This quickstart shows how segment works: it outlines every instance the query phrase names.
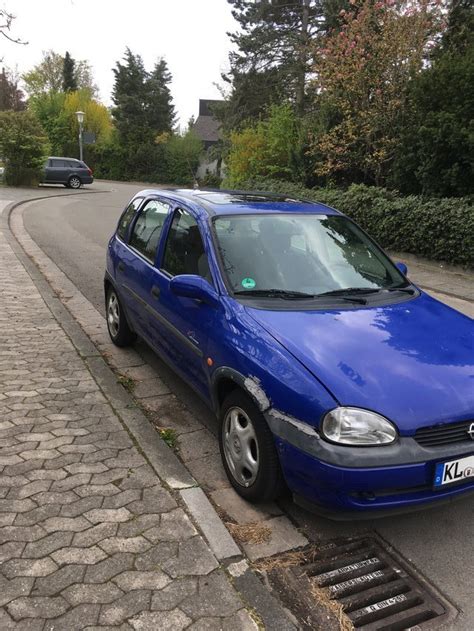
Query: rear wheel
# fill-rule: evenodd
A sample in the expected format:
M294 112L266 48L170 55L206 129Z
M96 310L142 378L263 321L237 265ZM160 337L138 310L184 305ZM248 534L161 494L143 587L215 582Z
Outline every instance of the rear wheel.
M113 288L109 288L107 292L106 303L106 314L108 331L112 341L116 346L123 347L127 346L133 343L136 337L134 333L130 328L123 312L122 306L116 293Z
M244 499L254 502L274 500L281 495L285 487L278 456L275 446L273 436L263 416L254 403L245 393L239 390L235 390L226 397L221 409L219 438L222 461L227 475L233 487Z
M68 186L71 188L76 189L80 188L82 183L79 177L75 175L74 175L70 177L68 181Z

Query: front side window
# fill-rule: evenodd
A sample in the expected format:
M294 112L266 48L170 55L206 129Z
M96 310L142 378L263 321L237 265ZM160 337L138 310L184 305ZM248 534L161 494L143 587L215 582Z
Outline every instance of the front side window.
M289 292L299 292L316 296L324 293L348 289L371 290L376 291L403 285L406 281L398 270L379 248L353 223L344 216L311 214L299 215L266 214L218 217L214 223L219 249L227 279L233 291L249 294L253 291L274 290Z
M212 282L207 258L198 226L193 217L188 213L179 208L175 213L170 230L165 249L163 265L163 269L173 276L184 274L192 274L201 276Z
M135 212L138 208L142 202L143 198L139 197L132 200L123 212L121 216L118 224L117 233L119 237L123 240L125 240L128 227L133 218Z
M130 239L129 244L151 262L154 262L162 229L170 208L169 204L159 200L149 200L145 205L135 222Z

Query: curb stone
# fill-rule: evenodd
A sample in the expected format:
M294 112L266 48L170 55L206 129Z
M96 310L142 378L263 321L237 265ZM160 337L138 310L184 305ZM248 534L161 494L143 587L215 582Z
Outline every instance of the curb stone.
M9 224L11 214L14 209L27 203L63 195L51 195L12 203L6 206L0 216L0 226L11 248L33 281L45 303L74 346L109 403L142 454L165 484L176 491L181 488L180 495L196 523L219 561L242 559L242 553L231 537L214 508L182 463L155 431L127 391L118 383L115 375L95 346L62 302L31 257L27 255L17 240ZM233 578L235 586L249 604L253 607L268 629L298 629L288 618L288 613L264 586L253 571L248 566L244 574Z

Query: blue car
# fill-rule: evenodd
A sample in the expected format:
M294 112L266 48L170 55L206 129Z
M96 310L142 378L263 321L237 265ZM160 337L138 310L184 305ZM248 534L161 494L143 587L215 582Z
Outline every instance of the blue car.
M404 264L395 265L373 240L347 216L325 205L267 194L225 191L145 190L135 196L124 211L108 246L105 285L107 324L112 341L120 347L132 343L138 334L213 408L219 420L219 439L223 463L232 486L248 501L270 501L289 488L296 501L331 516L381 515L450 500L474 490L474 321L434 299L409 281Z

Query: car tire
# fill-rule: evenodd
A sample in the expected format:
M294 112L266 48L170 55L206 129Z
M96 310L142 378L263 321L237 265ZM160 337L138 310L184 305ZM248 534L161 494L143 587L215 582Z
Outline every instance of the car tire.
M77 175L73 175L69 177L68 182L67 184L69 188L75 189L79 189L81 187L82 183L80 178Z
M127 321L121 304L117 294L114 288L110 287L107 291L106 298L106 318L109 335L113 343L119 347L125 347L130 345L135 341L136 336L129 326Z
M239 495L248 501L253 502L273 501L285 491L285 485L273 436L262 414L250 397L240 390L234 390L225 398L220 411L220 420L219 443L223 465L230 482Z

